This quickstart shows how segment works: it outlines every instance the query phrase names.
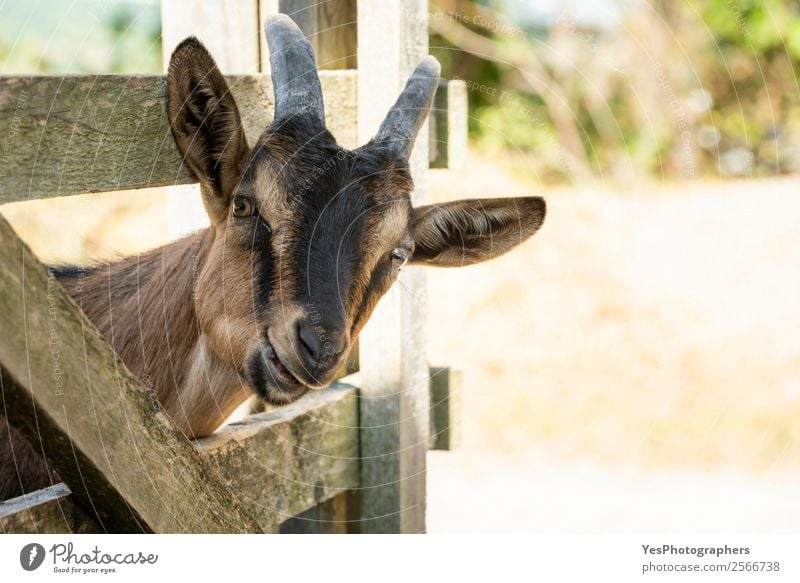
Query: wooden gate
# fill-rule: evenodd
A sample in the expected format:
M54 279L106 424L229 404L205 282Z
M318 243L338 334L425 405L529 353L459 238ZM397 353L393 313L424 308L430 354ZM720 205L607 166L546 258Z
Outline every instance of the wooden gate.
M132 374L5 220L0 217L0 379L3 413L44 454L66 483L0 503L0 530L7 532L425 532L425 453L430 447L448 449L457 437L453 430L455 374L447 369L429 369L425 351L425 284L422 272L412 268L379 305L360 339L360 371L324 390L312 392L294 404L226 426L208 438L190 442L164 414L149 388ZM426 0L338 0L320 3L309 0L251 0L233 3L225 0L163 0L164 54L189 33L204 41L228 78L252 144L272 118L273 96L261 23L267 14L279 11L292 15L316 49L330 129L342 145L351 148L370 139L415 64L428 53L427 4ZM89 76L3 76L0 80L0 133L5 140L0 159L0 203L195 182L173 142L165 112L164 76L93 75ZM432 149L424 138L418 139L411 162L415 182L414 205L425 201L426 169L462 163L466 137L466 94L463 82L442 82L432 116Z

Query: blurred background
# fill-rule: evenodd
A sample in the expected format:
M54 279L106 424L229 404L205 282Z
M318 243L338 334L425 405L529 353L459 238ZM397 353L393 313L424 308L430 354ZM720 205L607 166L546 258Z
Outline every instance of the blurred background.
M800 6L789 0L542 0L430 0L430 51L442 61L444 77L464 79L468 89L470 150L467 165L458 171L431 171L430 198L435 201L476 196L545 195L548 202L548 221L531 242L492 263L455 270L428 270L431 363L459 365L464 370L462 447L458 451L429 453L428 524L431 532L797 531L800 526L800 242ZM160 5L157 0L79 1L0 2L0 61L3 73L156 73L162 71ZM168 240L168 197L161 188L132 193L92 195L7 205L0 210L45 262L84 262L145 250Z

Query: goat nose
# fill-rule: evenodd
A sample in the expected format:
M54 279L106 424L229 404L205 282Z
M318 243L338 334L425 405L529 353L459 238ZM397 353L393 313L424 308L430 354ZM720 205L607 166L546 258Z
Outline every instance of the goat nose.
M306 360L316 368L322 368L328 364L336 362L341 354L347 347L349 340L349 334L345 331L340 331L331 327L305 321L298 324L298 335L300 348Z

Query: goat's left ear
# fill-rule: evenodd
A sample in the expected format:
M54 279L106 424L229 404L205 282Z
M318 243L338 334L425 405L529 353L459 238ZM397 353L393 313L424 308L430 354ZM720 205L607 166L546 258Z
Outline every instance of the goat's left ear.
M167 110L170 126L177 145L187 164L195 174L203 187L203 202L213 225L225 220L233 190L237 184L249 152L238 109L227 83L207 49L195 37L190 37L178 44L171 57L167 77Z
M545 219L546 207L544 199L537 197L516 197L512 198L477 199L429 205L415 208L413 222L415 249L410 262L414 264L455 267L473 264L488 260L503 254L525 241L539 229Z

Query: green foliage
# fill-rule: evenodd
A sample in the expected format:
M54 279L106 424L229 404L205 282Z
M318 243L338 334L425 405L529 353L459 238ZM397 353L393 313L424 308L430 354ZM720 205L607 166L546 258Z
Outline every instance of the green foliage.
M496 23L503 18L498 0L478 3L458 2L459 14L454 24L491 42L492 52L474 50L474 34L462 48L438 38L432 39L432 51L445 62L445 75L469 80L470 134L480 146L497 151L503 148L531 153L538 166L530 169L538 176L572 179L563 169L564 149L573 159L583 157L590 174L630 181L631 175L616 175L618 168L633 167L637 173L670 178L722 175L728 177L769 175L800 171L800 4L793 0L695 0L688 2L621 3L623 23L610 30L586 28L564 12L547 29L520 22L508 23L524 34L505 34L502 27L477 26L475 16ZM526 75L544 79L558 94L527 81ZM560 101L566 104L569 119L554 123ZM447 0L432 0L445 14L455 6ZM571 124L574 139L563 133Z
M554 133L545 107L540 101L531 96L517 92L508 92L508 98L501 100L497 104L480 106L472 113L472 129L487 146L498 146L505 145L525 150L533 150L545 146L553 141Z
M727 43L740 46L752 47L756 54L762 54L774 49L780 49L786 44L794 58L800 58L798 35L800 31L796 4L779 0L707 0L700 4L700 16L713 34L718 43ZM696 9L698 5L691 5L691 9Z
M0 9L0 60L3 64L3 73L153 73L162 71L161 52L160 7L158 1L106 0L83 0L67 3L56 0L41 0L37 2L6 2Z

